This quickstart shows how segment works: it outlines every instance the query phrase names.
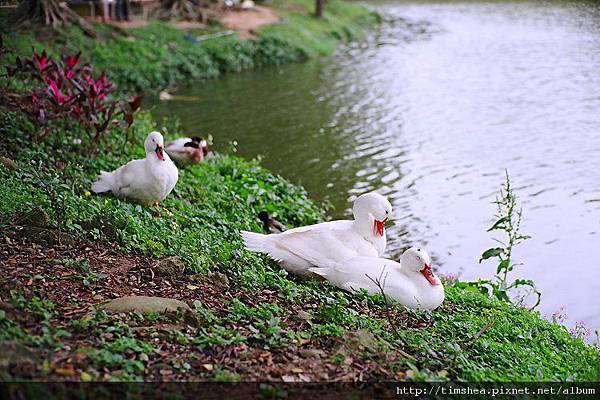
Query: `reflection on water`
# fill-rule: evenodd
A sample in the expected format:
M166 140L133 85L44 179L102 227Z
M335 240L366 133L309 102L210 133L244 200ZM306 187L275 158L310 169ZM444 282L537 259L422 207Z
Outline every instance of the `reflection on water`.
M564 306L571 320L584 320L594 328L600 328L600 186L600 9L592 3L502 2L412 2L404 3L373 3L389 20L367 41L353 45L329 59L231 76L182 90L181 95L197 96L199 100L165 102L157 105L159 115L179 114L188 133L213 133L218 149L237 139L241 156L264 155L263 165L306 187L314 199L329 201L336 206L335 217L348 215L350 201L360 193L375 189L388 196L394 205L394 224L389 231L391 255L416 243L429 247L443 273L460 273L465 280L491 275L494 267L477 263L479 253L493 243L485 232L495 211L492 202L508 168L524 209L524 231L534 237L518 248L515 256L526 264L516 274L533 278L542 292L542 314L549 314ZM394 17L407 17L412 35L406 35L407 25Z

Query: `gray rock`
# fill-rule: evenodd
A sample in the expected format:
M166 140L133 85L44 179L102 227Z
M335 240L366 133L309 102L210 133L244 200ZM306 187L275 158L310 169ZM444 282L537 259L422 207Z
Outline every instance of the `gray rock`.
M327 354L323 351L318 349L302 349L300 350L299 351L299 355L304 358L321 358L325 356Z
M205 285L220 289L225 288L229 286L229 281L226 275L222 273L218 272L209 272L206 274L196 274L191 277L192 280L205 284Z
M346 332L343 337L343 343L338 351L346 355L361 354L365 353L372 354L377 353L379 348L379 344L375 336L368 331L361 329L358 330Z
M187 304L179 300L159 297L137 296L127 296L115 299L101 305L97 308L107 311L116 312L134 312L144 313L157 312L161 313L178 311L178 309L189 310L189 308Z
M303 310L298 310L297 312L297 316L300 320L309 321L312 319L312 315L309 313Z
M51 245L62 245L73 246L76 242L74 238L70 235L64 232L60 232L57 230L48 229L32 226L24 226L21 231L21 235L27 237L31 240L35 242Z
M179 257L175 256L171 256L160 260L151 268L157 276L171 277L178 276L183 274L185 270L185 266Z
M186 310L184 313L183 317L183 321L188 325L197 328L203 327L208 325L208 321L205 320L199 315L195 312L191 310Z
M31 210L19 216L15 222L18 225L33 227L37 227L44 228L48 227L50 220L48 215L41 207L36 207Z

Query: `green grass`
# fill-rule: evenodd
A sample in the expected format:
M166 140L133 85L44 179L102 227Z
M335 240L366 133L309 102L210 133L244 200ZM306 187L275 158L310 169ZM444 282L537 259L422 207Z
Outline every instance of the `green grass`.
M0 111L0 154L9 156L19 164L14 172L0 165L0 230L10 229L10 220L19 213L40 206L49 214L52 226L59 227L83 242L101 240L112 242L123 252L158 257L177 255L185 262L188 274L220 271L228 276L231 288L252 298L256 292L271 291L277 299L252 305L237 298L227 299L223 310L212 310L195 301L194 311L202 323L194 332L174 332L169 341L209 352L215 348L242 344L271 351L306 342L325 343L343 339L349 331L367 330L376 337L376 348L360 356L374 359L391 372L410 370L412 380L471 380L520 381L565 380L588 381L600 379L598 350L571 336L565 327L542 320L541 315L486 296L458 283L446 282L446 302L435 312L418 312L396 307L398 338L385 317L382 297L350 294L311 279L297 280L265 257L244 250L239 230L261 230L256 214L264 209L291 227L322 221L327 212L307 198L305 190L262 168L257 162L226 154L181 171L179 181L173 193L162 203L162 216L157 219L152 208L88 192L99 170L110 170L135 157L143 157L142 142L148 132L157 128L149 113L139 113L133 127L133 141L126 142L122 132L113 129L98 153L90 157L72 139L85 136L73 125L33 147L28 139L36 128L21 115ZM230 37L193 45L183 39L183 33L158 22L129 32L135 40L123 38L111 39L102 47L75 31L42 43L29 33L12 34L6 41L15 54L27 54L31 47L48 48L52 53L83 50L85 59L92 60L97 69L105 68L123 91L155 89L191 79L206 79L224 73L329 54L340 41L362 35L364 27L375 22L378 17L358 6L337 0L328 2L323 22L312 19L312 0L275 0L270 4L281 14L285 23L260 29L258 40L242 42ZM25 328L0 309L0 341L17 340L39 348L57 348L65 334L99 338L93 347L78 349L96 370L114 371L113 380L141 380L149 358L158 357L153 346L136 338L130 325L164 319L159 315L116 317L100 313L73 321L69 327L53 327L54 306L46 300L14 292L9 297L16 308L32 314L43 328L40 334L29 337ZM92 288L102 277L93 273L85 259L65 259L57 261L74 270L73 278ZM311 315L307 329L296 330L289 322L300 308ZM238 373L215 367L212 380L240 380ZM170 367L181 372L190 371L189 363L175 359ZM345 355L333 352L330 362L344 364ZM399 348L416 357L416 363L398 354ZM14 88L20 87L17 81L3 81ZM95 375L81 375L81 380L97 379ZM166 140L178 131L170 127Z
M68 230L89 239L103 239L101 229L83 232L82 225L97 224L109 225L116 228L118 240L122 241L126 249L158 255L180 255L194 271L205 271L217 264L240 254L230 243L238 236L239 229L257 229L258 221L255 217L260 210L267 209L293 225L309 224L323 215L306 196L303 190L290 184L282 178L269 173L254 162L248 162L236 157L219 157L200 168L191 168L180 171L180 182L194 182L193 185L178 185L171 196L162 203L163 218L155 218L152 210L138 204L126 203L112 197L88 196L91 183L100 170L112 170L131 157L143 157L143 148L134 145L119 158L110 154L77 164L72 154L65 151L63 161L72 163L60 175L53 171L40 171L39 165L30 160L45 158L52 153L51 146L41 146L37 154L22 152L19 158L23 166L15 173L9 175L5 169L0 175L7 185L0 208L5 217L23 209L24 201L44 205L55 219ZM154 128L149 114L141 114L137 120L135 129L142 135ZM59 192L56 200L43 193ZM65 212L58 216L57 204L65 208ZM67 187L60 186L63 179L69 179ZM167 241L158 239L168 231ZM143 139L139 135L138 144Z
M151 208L104 196L88 195L89 186L99 170L114 168L132 157L141 156L141 138L154 126L148 114L141 114L134 125L138 145L125 146L123 153L101 152L92 159L86 159L69 149L68 133L63 140L65 145L61 152L52 152L57 144L47 143L14 155L19 167L16 172L0 167L0 184L4 189L0 198L0 209L5 218L40 205L49 213L54 227L61 221L62 228L83 240L113 239L123 251L155 256L180 255L190 272L221 271L229 277L232 287L250 294L266 290L274 291L282 302L249 305L234 298L218 317L197 303L196 312L206 323L194 335L178 334L172 340L202 349L244 343L256 347L273 350L304 341L341 337L348 331L366 329L376 336L382 366L391 370L414 369L413 379L510 380L598 380L598 353L596 349L569 335L566 328L543 320L539 315L450 283L446 284L447 300L441 308L433 312L419 312L399 309L399 338L395 336L386 319L363 313L365 300L372 310L384 310L380 296L351 295L313 280L297 280L265 257L245 251L239 233L241 229L260 230L257 212L265 208L292 227L321 221L325 212L307 198L303 190L268 172L255 162L224 154L203 164L182 171L176 189L163 204L163 217L155 217ZM120 334L87 354L93 365L124 371L120 379L139 379L144 363L139 357L123 359L123 352L130 354L152 353L152 349L143 346L121 325L104 321L103 329ZM3 123L10 126L5 151L15 147L31 127L18 116L2 113ZM293 316L293 308L301 308L307 304L319 305L311 313L310 329L295 331L287 327L286 319ZM98 221L116 228L115 238L106 238L100 230L81 228L88 221ZM51 202L48 185L56 175L58 179L55 196L65 203L63 215ZM391 361L382 355L393 353L398 346L418 358L416 363L401 357ZM0 323L18 337L22 336L17 326L0 314ZM218 371L213 379L239 379L234 373ZM65 260L67 264L85 272L85 266L79 260ZM70 162L60 174L53 166L57 160ZM112 146L121 149L118 133L113 131ZM36 310L52 309L37 302L29 309ZM240 333L236 326L252 326L250 333ZM488 324L489 328L477 338L477 333ZM39 160L47 170L40 173ZM53 337L50 330L45 342ZM176 368L186 370L184 363Z
M351 40L355 38L364 36L368 28L376 24L380 18L376 12L366 12L362 6L344 1L329 1L325 8L323 19L319 20L313 17L315 2L311 0L273 0L270 4L284 20L284 24L265 26L258 29L259 36L279 39L303 51L310 56L327 55L334 51L340 40Z
M193 43L185 39L185 33L164 23L154 22L145 27L127 30L129 37L119 36L108 39L100 45L75 28L46 41L47 33L40 33L39 37L29 32L4 32L5 44L17 54L29 54L32 47L40 51L44 48L56 57L61 51L75 53L82 49L84 61L93 60L94 67L98 70L106 69L122 91L140 91L164 88L189 80L199 80L212 78L226 72L234 72L266 66L301 61L307 58L331 53L339 43L361 35L378 21L377 15L360 6L340 0L330 0L322 20L315 19L307 10L312 10L313 3L305 0L282 1L275 0L272 5L283 17L283 23L260 28L256 39L243 41L234 36L224 37ZM110 29L99 25L98 30L103 31ZM9 54L6 59L13 59L15 54Z

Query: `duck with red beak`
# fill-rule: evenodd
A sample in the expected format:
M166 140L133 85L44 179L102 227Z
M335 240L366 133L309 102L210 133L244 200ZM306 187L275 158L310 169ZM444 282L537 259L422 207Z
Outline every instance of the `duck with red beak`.
M392 213L392 206L386 198L379 194L373 192L363 194L355 199L353 206L354 220L344 220L332 221L291 229L276 235L264 235L252 232L241 231L247 250L267 254L289 272L300 274L310 274L308 269L317 265L313 261L322 259L335 260L344 260L359 256L379 257L386 249L386 234L384 225Z
M124 198L147 204L155 204L165 199L173 189L178 179L178 172L177 168L164 150L164 141L162 135L158 132L150 132L145 141L146 158L133 160L111 172L101 171L97 181L92 184L92 191L97 193L110 192L117 197Z
M357 291L363 289L372 294L377 294L383 290L386 295L408 308L433 310L441 305L444 299L444 288L441 282L431 269L431 259L424 249L412 247L402 254L400 263L387 259L375 257L357 257L336 263L325 259L313 261L319 266L310 269L310 271L325 278L333 285L348 291ZM379 279L379 285L375 282Z
M354 224L354 229L360 232L363 237L377 248L379 256L384 253L387 244L385 225L390 217L392 212L392 207L389 201L381 195L374 192L361 195L357 198L353 205L353 213L355 217Z

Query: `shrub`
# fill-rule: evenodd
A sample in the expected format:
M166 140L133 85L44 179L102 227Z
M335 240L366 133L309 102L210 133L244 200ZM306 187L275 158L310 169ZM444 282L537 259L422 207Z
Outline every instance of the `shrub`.
M541 294L537 289L533 281L528 279L516 279L512 282L508 282L508 274L516 267L520 265L513 262L513 248L522 242L530 238L528 235L522 234L520 230L522 214L522 210L518 207L517 198L512 188L509 176L507 171L505 182L495 200L497 207L496 222L486 231L490 232L495 231L504 232L505 240L494 239L500 246L490 248L484 251L479 261L480 263L485 260L496 259L497 263L496 272L493 280L480 280L476 282L462 283L458 285L469 286L479 289L484 294L490 294L501 300L511 302L509 295L510 291L526 286L530 290L518 299L518 304L524 304L529 294L534 294L536 298L535 303L529 308L534 309L540 304Z
M94 149L112 125L123 125L127 133L133 121L133 114L140 107L141 97L136 97L129 101L112 99L111 94L115 87L104 72L95 77L91 63L80 65L81 52L74 55L62 54L58 62L49 57L45 50L38 54L34 49L32 56L27 58L16 57L14 64L6 67L8 76L13 79L18 79L26 89L17 93L9 93L8 89L0 89L3 97L12 99L10 103L5 104L5 108L17 108L28 115L38 128L35 139L41 139L58 130L68 128L64 125L80 125L89 136L87 141Z

